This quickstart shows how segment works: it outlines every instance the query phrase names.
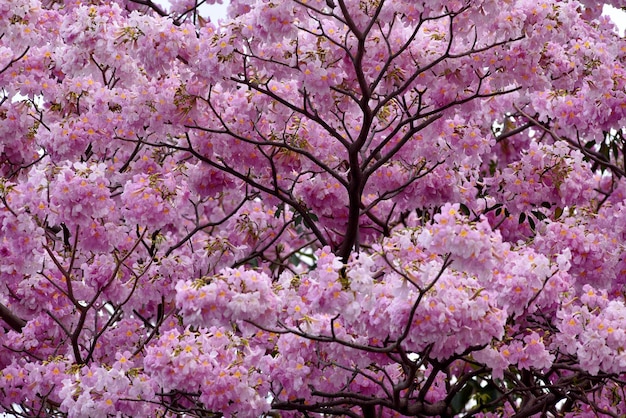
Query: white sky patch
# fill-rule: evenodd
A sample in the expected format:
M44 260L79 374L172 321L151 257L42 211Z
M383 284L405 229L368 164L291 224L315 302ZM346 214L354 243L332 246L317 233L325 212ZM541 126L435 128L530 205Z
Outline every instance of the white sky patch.
M626 11L618 9L614 7L608 5L604 5L603 14L611 17L611 18L618 28L620 36L624 36L626 28Z
M203 17L209 17L213 23L215 23L226 18L228 3L229 5L229 0L223 0L222 4L209 4L205 3L200 6L200 12ZM618 9L609 5L604 5L603 10L603 14L610 16L611 18L618 28L620 36L624 36L626 29L626 11ZM155 2L167 9L169 4L169 0L156 0Z
M227 9L229 2L228 0L223 0L222 4L211 4L203 3L199 8L200 15L204 18L210 18L212 23L217 24L221 20L225 19L227 14ZM169 10L170 2L167 0L154 0L155 3L161 6L166 10Z

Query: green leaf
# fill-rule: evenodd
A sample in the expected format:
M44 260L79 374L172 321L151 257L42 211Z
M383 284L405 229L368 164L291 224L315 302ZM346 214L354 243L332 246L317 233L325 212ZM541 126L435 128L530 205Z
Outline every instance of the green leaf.
M498 399L501 393L496 385L490 382L487 386L480 388L480 394L477 398L480 405L484 405L497 399ZM490 410L494 410L494 408L488 408L484 410L486 412Z
M596 144L595 140L590 140L592 141L589 141L583 146L588 149L592 149Z
M461 413L469 403L476 389L481 389L474 380L470 380L464 385L462 389L457 392L454 396L451 402L451 405L454 415Z
M558 220L561 216L563 213L563 208L559 207L558 207L556 208L555 209L555 213L554 211L555 216L555 220Z
M470 216L470 211L468 207L465 204L461 203L460 206L460 212L464 214L466 216Z
M276 211L274 215L275 218L280 218L282 211L283 213L284 207L284 203L280 203L282 204L279 204Z
M518 223L521 224L526 220L526 215L525 213L521 213L519 217Z
M542 221L546 219L547 217L545 214L540 211L531 211L531 212L535 217L537 220Z
M497 163L495 160L491 160L489 164L489 173L492 177L494 175L497 169Z

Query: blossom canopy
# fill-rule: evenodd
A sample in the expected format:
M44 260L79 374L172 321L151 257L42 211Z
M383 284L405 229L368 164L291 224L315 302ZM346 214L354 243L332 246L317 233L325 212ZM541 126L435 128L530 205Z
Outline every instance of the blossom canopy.
M200 5L216 1L176 0L164 6L150 0L3 0L0 11L0 410L18 416L378 417L427 416L613 416L626 414L626 99L626 43L595 1L551 0L230 0L227 18L215 23L202 14Z

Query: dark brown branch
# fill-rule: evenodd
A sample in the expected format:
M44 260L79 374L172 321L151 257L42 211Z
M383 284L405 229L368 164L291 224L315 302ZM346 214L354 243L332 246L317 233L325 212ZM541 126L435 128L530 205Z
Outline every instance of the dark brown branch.
M168 16L168 14L157 4L150 0L129 0L133 3L135 3L141 5L147 6L158 14L159 16L164 17Z
M0 303L0 318L16 332L21 332L25 325L26 325L26 321L20 318L16 315L9 309L4 304Z
M30 46L28 46L24 51L24 52L17 57L9 61L5 66L5 67L0 70L0 74L4 73L7 69L8 69L15 63L24 57L28 52L30 48Z
M579 141L575 141L569 138L560 136L551 128L540 122L535 118L529 115L516 106L514 106L516 110L532 123L534 125L547 133L556 141L562 141L567 143L571 148L579 150L582 154L599 165L609 169L614 173L622 177L626 177L626 172L625 170L606 160L604 156L589 149L582 145Z
M165 257L169 256L172 252L180 247L198 232L209 227L218 226L232 218L235 214L247 201L251 199L250 197L246 196L231 212L224 216L221 220L213 222L207 222L203 224L199 224L191 231L177 243L173 245L165 252Z

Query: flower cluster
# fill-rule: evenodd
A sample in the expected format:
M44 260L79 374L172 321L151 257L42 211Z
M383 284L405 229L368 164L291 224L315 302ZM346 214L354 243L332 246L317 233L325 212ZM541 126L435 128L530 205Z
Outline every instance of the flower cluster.
M443 359L463 352L472 346L486 344L494 338L499 338L503 335L507 312L498 306L498 302L489 291L485 290L476 278L457 272L445 273L439 277L440 267L435 264L426 264L419 280L431 289L422 293L412 289L412 284L396 283L398 289L394 292L397 296L391 299L387 308L392 335L400 335L408 330L406 345L410 351L419 352L430 346L432 357Z
M139 174L132 177L132 181L128 181L125 185L121 198L124 205L124 209L123 213L126 220L152 229L159 229L173 223L176 213L175 204L175 200L180 198L177 193L178 185L174 176L168 176L163 178L157 174L149 176Z
M77 226L88 227L94 219L103 218L112 211L113 203L110 198L109 183L105 175L105 165L90 166L80 163L75 163L70 167L63 167L50 185L50 211L54 214L49 221L53 224L65 223L74 230Z
M566 252L571 255L569 272L575 280L576 285L579 289L587 283L601 288L612 289L612 282L618 279L621 273L618 268L622 249L616 244L617 239L611 231L597 229L594 224L578 224L574 218L568 218L561 222L548 224L536 237L534 245L538 252L549 255L553 257Z
M137 403L134 399L156 400L154 383L142 372L140 368L136 368L129 351L115 353L115 358L110 367L88 366L76 367L72 370L66 370L66 377L63 381L59 393L62 398L61 409L69 415L75 417L82 416L105 417L120 411L129 415L142 415L155 413L157 408L150 403Z
M53 357L40 364L23 361L14 361L0 372L0 392L4 395L0 401L0 406L10 411L14 405L21 405L25 408L36 410L43 410L46 406L46 402L50 401L58 403L63 399L60 390L63 380L66 376L68 364L63 357Z
M495 267L498 260L495 256L496 252L503 251L506 247L497 233L493 233L490 226L485 219L477 223L468 223L466 217L461 213L459 204L452 205L446 204L441 208L441 212L434 216L435 223L421 232L418 238L420 245L434 254L449 254L458 268L468 272L487 276Z
M212 23L201 6L221 1L174 0L166 6L139 0L73 1L0 0L0 403L0 410L23 416L180 416L343 415L381 415L479 415L488 394L490 412L513 416L526 407L560 416L624 412L618 386L625 374L626 197L624 131L626 123L626 45L591 0L423 1L229 0L228 19Z
M144 369L147 376L158 385L165 394L171 393L173 397L177 391L194 393L200 391L199 401L210 411L219 411L227 416L234 416L245 409L249 416L258 415L269 410L266 377L258 371L259 363L263 363L263 354L252 350L240 339L223 328L212 326L197 332L186 331L182 334L176 330L168 331L161 336L157 344L149 348L144 358Z
M501 196L499 200L507 203L507 208L515 215L536 208L540 208L542 204L563 208L576 205L583 205L596 196L594 189L596 184L588 175L580 152L572 151L564 143L540 144L531 140L528 149L524 150L519 160L510 164L490 180L493 196Z
M474 358L478 361L491 367L494 378L499 379L503 378L504 371L513 365L522 370L546 370L551 366L555 358L541 337L535 332L531 332L520 336L508 344L502 344L498 347L487 347L474 353Z
M626 365L626 354L624 348L624 331L626 323L626 307L623 301L609 299L606 292L595 288L590 285L584 285L579 300L573 298L560 309L557 314L558 321L557 325L560 332L556 334L554 343L555 347L571 355L575 355L580 365L594 375L601 371L607 373L622 373Z
M276 308L278 300L271 287L271 279L265 273L241 268L236 269L224 269L218 276L207 277L195 282L189 281L180 281L176 286L176 301L177 305L185 317L186 324L198 326L218 325L226 328L232 323L236 323L242 326L247 322L262 325L272 324L276 316Z

